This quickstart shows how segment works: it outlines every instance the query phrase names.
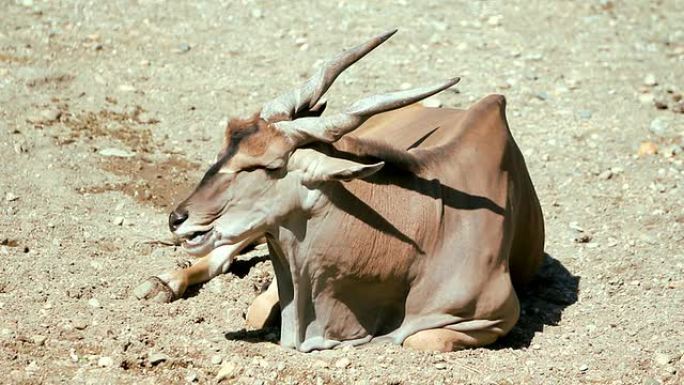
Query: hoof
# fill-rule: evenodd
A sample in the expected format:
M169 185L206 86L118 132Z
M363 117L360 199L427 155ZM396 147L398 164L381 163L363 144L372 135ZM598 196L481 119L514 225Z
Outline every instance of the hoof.
M173 291L164 281L157 277L151 277L134 289L133 293L136 298L140 300L147 300L159 303L169 303L176 299Z

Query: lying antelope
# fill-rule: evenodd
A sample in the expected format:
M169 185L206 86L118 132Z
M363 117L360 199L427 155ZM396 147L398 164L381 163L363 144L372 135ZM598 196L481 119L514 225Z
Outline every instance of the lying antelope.
M253 303L248 312L248 323L261 327L271 310L281 309L281 345L304 352L372 341L387 341L418 349L444 351L489 344L507 333L519 319L519 303L513 286L528 283L542 262L544 239L542 211L522 156L511 135L505 117L505 99L491 94L466 110L422 107L414 103L457 84L458 78L428 87L364 98L337 114L322 116L326 104L319 101L339 74L396 32L391 31L347 51L327 63L301 87L275 98L249 119L233 119L228 123L223 148L192 194L169 215L170 231L185 239L184 247L192 254L203 256L193 266L152 278L136 289L137 297L169 302L182 296L187 287L225 273L236 255L254 239L265 236L277 281Z

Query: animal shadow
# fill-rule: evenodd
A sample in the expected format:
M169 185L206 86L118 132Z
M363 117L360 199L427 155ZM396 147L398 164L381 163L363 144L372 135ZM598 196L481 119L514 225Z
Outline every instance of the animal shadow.
M256 330L251 330L243 329L235 331L230 331L225 333L224 336L227 340L242 341L253 343L267 342L278 343L280 338L280 327L267 327L267 328Z
M504 337L490 347L494 349L510 348L517 349L529 347L536 332L542 331L545 325L557 325L561 319L563 310L577 301L580 277L572 274L556 259L545 253L542 266L530 284L525 288L517 292L521 307L521 316L515 327Z

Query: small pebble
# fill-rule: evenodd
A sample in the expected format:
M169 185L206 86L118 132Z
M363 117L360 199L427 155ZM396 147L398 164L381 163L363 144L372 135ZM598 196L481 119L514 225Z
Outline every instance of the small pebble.
M433 20L431 23L434 28L438 31L440 32L444 32L449 28L449 24L448 23L436 20Z
M640 143L637 153L638 156L640 157L657 154L658 150L658 146L654 143L650 141L647 141Z
M568 88L568 89L573 90L577 89L579 86L579 82L577 79L569 78L565 80L565 83Z
M584 364L583 364L579 366L578 370L581 372L585 372L589 369L588 365Z
M583 232L586 230L580 226L577 222L570 222L568 226L572 229L579 232Z
M256 19L260 19L264 17L262 9L256 8L252 10L251 13L252 18Z
M40 346L46 345L45 344L47 337L42 335L35 335L31 337L32 342L37 345Z
M447 368L447 364L444 362L438 362L434 364L435 368L439 370L443 370Z
M105 148L97 152L102 156L109 157L118 157L127 158L135 156L135 153L126 150L114 148Z
M192 370L189 370L185 377L186 382L190 383L198 381L198 375L196 371Z
M21 142L15 142L13 145L13 146L15 153L20 154L28 152L28 148L26 147L25 143Z
M673 112L680 113L684 114L684 101L681 101L674 105L671 108Z
M487 24L491 26L500 26L502 21L503 17L502 15L492 15L494 16L490 16L487 20Z
M104 356L99 358L97 363L99 367L109 367L113 366L114 362L112 358L107 356Z
M598 175L598 178L602 180L608 180L612 178L614 174L613 175L613 171L609 169L604 171Z
M663 353L656 353L654 356L654 362L660 366L664 366L672 362L672 358L668 355Z
M78 330L83 330L87 328L88 326L88 325L85 321L81 320L76 320L72 322L73 327Z
M223 359L220 355L213 355L211 358L211 363L214 365L219 365L222 363Z
M215 381L220 382L224 380L233 378L235 374L235 365L232 361L228 361L223 364L220 369L215 378Z
M525 59L531 61L541 61L544 57L542 53L536 52L535 52L525 55Z
M51 122L56 121L60 118L62 114L61 111L54 109L46 109L40 112L43 119L43 122Z
M15 201L19 199L19 197L11 192L7 192L5 195L5 199L8 203L9 202Z
M643 93L645 94L640 94L638 98L641 103L646 104L651 104L653 103L655 98L653 94L649 93Z
M187 43L180 43L177 48L177 52L180 53L186 53L190 51L191 50L191 46Z
M156 365L163 362L168 360L169 358L168 356L162 353L150 353L148 356L148 361L149 361L151 365Z
M676 144L670 144L672 145L665 146L660 152L666 157L670 158L681 153L684 149L680 146Z
M668 106L666 102L662 100L658 99L655 99L654 102L654 106L658 109L659 109L663 110L668 108Z
M582 119L588 120L586 119L591 119L592 115L592 111L590 110L579 110L578 112L578 116Z
M26 367L25 370L29 372L34 372L39 370L40 368L35 361L31 361Z
M4 339L10 340L14 338L15 337L15 333L13 330L5 328L4 328L0 330L0 337L2 337Z
M348 358L344 357L346 358L341 358L341 359L335 362L335 367L339 369L343 369L347 368L351 365L351 361Z
M652 120L649 126L649 131L657 135L662 135L667 129L667 124L664 120L660 118L657 118Z
M120 216L118 216L113 219L113 224L118 226L122 226L124 222L124 217Z
M646 75L643 80L643 84L647 86L652 87L658 84L654 74L650 73Z
M548 92L542 91L537 93L534 96L538 99L544 101L548 100L549 96Z
M92 299L88 300L88 305L94 308L101 308L101 304L99 302L96 298L90 298Z
M136 88L131 85L127 84L123 84L118 87L119 92L120 91L125 92L132 92L136 91Z
M510 82L506 81L502 81L497 84L497 87L500 89L509 89L513 86L512 85Z
M312 365L314 368L319 369L325 369L329 367L329 365L326 361L320 360L316 360Z

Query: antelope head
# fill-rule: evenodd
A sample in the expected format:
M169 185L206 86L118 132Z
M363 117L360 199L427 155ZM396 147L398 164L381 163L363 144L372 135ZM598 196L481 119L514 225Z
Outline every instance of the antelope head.
M305 146L317 142L332 143L354 130L373 115L409 105L451 87L460 80L455 78L431 86L369 97L357 101L340 113L322 117L326 105L321 98L339 75L347 68L393 35L394 30L375 37L360 45L345 51L323 65L320 70L300 87L285 93L265 104L259 112L246 119L230 119L226 129L224 142L214 164L208 169L196 188L169 216L169 228L175 235L185 240L184 247L192 254L203 255L222 245L233 245L236 250L266 233L293 210L304 209L312 202L311 194L318 184L367 176L380 169L384 163L362 164L325 155Z

